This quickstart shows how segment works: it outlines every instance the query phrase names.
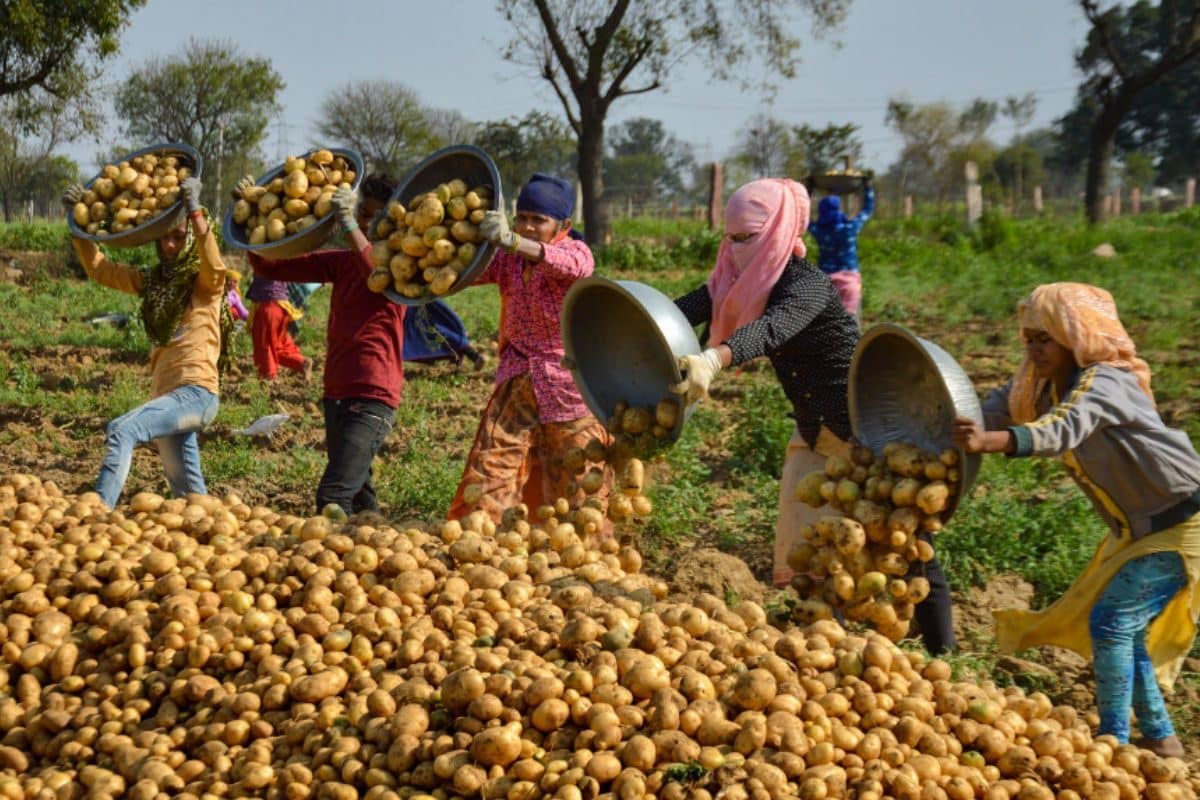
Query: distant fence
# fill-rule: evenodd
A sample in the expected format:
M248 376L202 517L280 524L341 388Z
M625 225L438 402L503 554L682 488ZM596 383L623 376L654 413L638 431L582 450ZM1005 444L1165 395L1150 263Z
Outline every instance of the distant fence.
M1033 186L1015 202L1011 195L1001 201L992 201L984 197L974 165L968 162L965 172L965 192L941 201L917 198L913 195L876 188L875 215L881 218L909 218L918 213L934 210L938 213L961 210L970 222L977 221L985 209L996 209L1010 216L1062 216L1081 213L1083 209L1083 194L1073 197L1045 197L1042 186ZM609 200L608 211L610 217L672 219L707 219L711 227L720 227L724 205L724 185L722 164L713 164L710 169L709 201L705 203L641 202L627 196ZM1150 212L1165 212L1194 206L1196 202L1196 178L1187 178L1182 193L1147 196L1138 188L1127 189L1119 188L1105 198L1105 216L1117 216ZM846 214L858 213L858 196L847 197ZM581 197L576 212L581 221Z

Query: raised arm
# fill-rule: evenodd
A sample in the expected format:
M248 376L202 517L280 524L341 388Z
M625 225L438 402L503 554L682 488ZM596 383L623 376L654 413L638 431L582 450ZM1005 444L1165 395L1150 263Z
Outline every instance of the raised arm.
M875 205L875 192L873 187L869 183L865 186L864 195L864 203L862 208L859 213L855 216L851 222L856 232L864 226L873 213Z
M107 259L93 241L72 236L72 244L87 275L98 283L112 289L135 295L140 294L143 286L141 272L126 265L117 264ZM70 214L75 204L82 201L84 190L81 185L72 184L64 192L60 200Z

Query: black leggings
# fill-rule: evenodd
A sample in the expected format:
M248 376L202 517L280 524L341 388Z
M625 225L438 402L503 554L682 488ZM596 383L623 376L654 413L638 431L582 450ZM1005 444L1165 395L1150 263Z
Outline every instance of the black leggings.
M949 583L936 557L925 563L915 562L908 577L923 576L929 581L930 589L929 595L915 607L914 618L926 649L935 656L958 650L952 623L952 604ZM932 536L926 532L920 536L932 545Z

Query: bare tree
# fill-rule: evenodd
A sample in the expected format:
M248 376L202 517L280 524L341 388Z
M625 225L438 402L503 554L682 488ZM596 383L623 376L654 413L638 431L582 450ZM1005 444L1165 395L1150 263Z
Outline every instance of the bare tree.
M13 219L17 205L33 195L36 178L54 158L55 150L65 144L97 133L102 119L87 95L76 95L65 104L45 90L32 89L20 97L0 97L0 202L6 222Z
M331 143L343 143L357 150L364 156L369 170L389 173L392 177L398 177L440 143L429 113L413 90L398 82L389 80L366 80L350 82L328 94L323 102L316 127L319 134Z
M691 0L499 0L499 7L515 30L504 56L529 67L550 84L577 136L585 234L592 244L606 240L609 225L602 201L604 196L602 175L605 123L612 104L620 98L653 92L664 86L672 68L694 57L703 57L715 78L745 80L747 61L761 61L765 74L781 79L795 77L801 41L789 32L796 30L800 13L810 17L817 36L837 26L844 18L851 0L708 0L700 4ZM772 78L759 83L769 94Z
M1195 0L1161 0L1157 7L1146 7L1158 15L1158 42L1127 41L1122 34L1133 13L1123 14L1120 3L1102 11L1097 0L1079 0L1082 9L1091 26L1086 44L1076 56L1077 63L1087 76L1087 83L1099 105L1089 136L1085 199L1087 219L1095 224L1104 218L1104 198L1118 129L1139 94L1176 69L1200 55L1200 3Z
M1022 146L1022 132L1025 126L1031 122L1037 107L1037 96L1032 92L1028 92L1023 97L1010 96L1005 99L1002 111L1004 116L1012 120L1015 130L1014 145L1018 147ZM1019 210L1023 192L1022 181L1022 159L1018 157L1014 163L1016 168L1013 201L1014 212Z

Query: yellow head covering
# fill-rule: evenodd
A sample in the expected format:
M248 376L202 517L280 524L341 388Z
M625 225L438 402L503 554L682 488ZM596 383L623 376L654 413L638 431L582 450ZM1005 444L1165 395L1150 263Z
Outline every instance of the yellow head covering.
M1024 329L1045 331L1055 342L1072 351L1076 362L1082 369L1095 364L1106 364L1133 372L1152 403L1151 374L1148 365L1136 355L1136 347L1120 321L1114 300L1106 290L1083 283L1060 282L1040 286L1018 304L1019 326ZM1030 422L1037 417L1036 400L1044 389L1045 381L1035 376L1033 365L1026 355L1014 376L1009 401L1011 418L1018 423Z

